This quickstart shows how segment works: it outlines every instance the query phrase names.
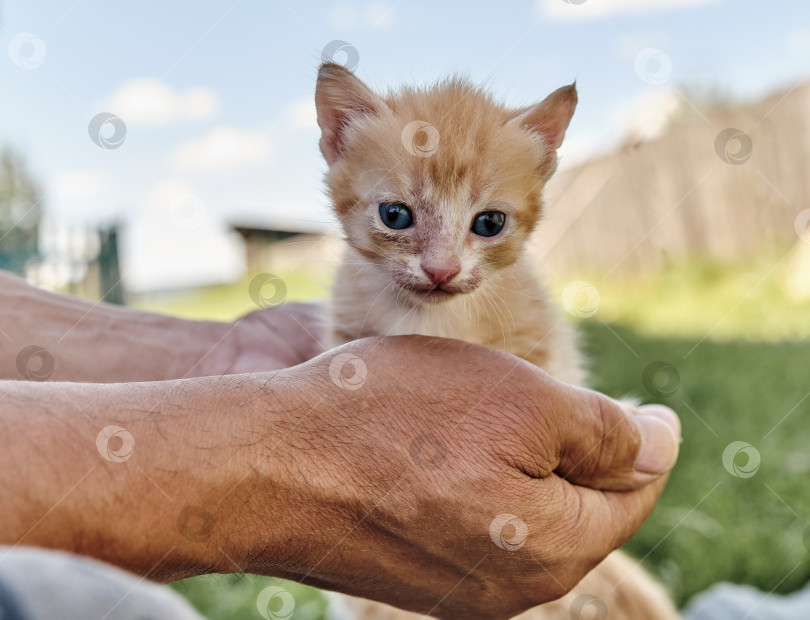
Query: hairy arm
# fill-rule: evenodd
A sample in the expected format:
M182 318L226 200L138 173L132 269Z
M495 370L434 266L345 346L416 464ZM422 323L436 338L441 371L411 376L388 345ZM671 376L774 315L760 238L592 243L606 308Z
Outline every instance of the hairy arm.
M285 513L283 473L274 466L287 461L285 444L271 439L270 430L280 419L275 408L295 411L298 403L287 396L282 380L265 375L258 380L239 375L151 383L107 384L7 382L0 384L0 426L5 445L0 452L0 493L7 499L0 508L0 536L2 544L39 546L62 549L102 559L154 579L166 581L207 572L240 572L246 555L242 539L236 540L258 516L274 524L263 531L263 543L281 550L296 517ZM273 498L259 508L251 499L256 484L262 487L261 497ZM256 392L264 392L261 423L257 424ZM262 445L259 471L254 447Z
M8 273L0 272L0 379L24 379L57 381L120 382L161 380L219 374L273 370L300 363L322 351L318 310L314 307L295 304L253 312L232 323L186 320L99 303L41 290Z
M166 581L209 572L251 572L285 577L449 618L503 617L562 595L610 551L625 541L649 515L678 452L673 415L663 411L634 412L599 394L559 383L525 362L502 353L456 341L418 337L358 340L298 366L272 373L124 384L0 382L0 495L0 544L32 545L69 550L111 562L153 579ZM500 542L496 528L505 514L522 520L528 533L520 552Z

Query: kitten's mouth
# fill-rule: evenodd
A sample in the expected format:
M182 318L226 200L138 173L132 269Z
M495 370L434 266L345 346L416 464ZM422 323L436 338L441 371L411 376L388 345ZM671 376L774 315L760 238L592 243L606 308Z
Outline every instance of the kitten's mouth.
M420 301L436 302L448 299L462 292L445 287L445 285L438 285L433 287L428 287L410 286L404 287L419 297Z
M435 285L416 278L407 273L399 273L395 271L392 275L395 284L409 293L413 301L420 303L440 303L444 301L471 293L477 289L481 281L481 277L477 273L473 273L472 277L455 279L451 282L442 282Z

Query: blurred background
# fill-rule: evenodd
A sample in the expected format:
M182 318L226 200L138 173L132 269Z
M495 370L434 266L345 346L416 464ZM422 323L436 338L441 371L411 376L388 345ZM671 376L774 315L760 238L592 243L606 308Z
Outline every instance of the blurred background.
M0 6L0 158L0 266L51 290L193 318L233 319L256 307L248 291L252 277L269 271L283 279L289 300L325 299L340 250L340 238L324 195L313 96L316 67L327 57L347 65L377 89L433 81L454 72L469 75L512 106L527 105L576 79L581 101L561 152L560 170L547 188L547 216L530 250L569 319L581 325L594 387L614 396L629 394L672 405L683 419L684 439L680 461L652 518L626 547L666 584L680 605L718 581L750 584L776 596L803 588L810 577L810 384L810 166L810 5L800 0L539 0L508 3L401 1L242 1L109 3L99 0L5 1ZM237 574L188 580L174 585L211 619L269 617L256 608L257 595L273 580ZM320 618L323 606L318 592L283 582L296 601L292 618Z

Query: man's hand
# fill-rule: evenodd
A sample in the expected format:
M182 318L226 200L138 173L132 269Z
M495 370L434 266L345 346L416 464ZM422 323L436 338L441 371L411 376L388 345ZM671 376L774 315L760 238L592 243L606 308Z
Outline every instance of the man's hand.
M412 336L355 341L291 368L269 373L109 385L42 382L0 382L0 435L10 438L0 453L0 494L13 500L0 504L0 544L24 544L69 550L113 563L153 579L168 581L206 572L251 572L285 577L447 618L500 618L563 595L608 553L632 535L650 513L677 454L677 420L663 408L636 415L605 396L557 382L538 369L510 355L457 341Z
M307 404L282 426L256 423L273 446L281 442L290 449L286 502L297 508L292 531L293 549L272 549L252 559L250 571L273 573L277 565L301 566L283 574L294 579L445 618L502 618L563 595L606 555L627 540L649 515L677 456L679 425L676 415L662 407L635 412L600 394L559 383L538 369L510 355L457 341L417 337L358 340L291 370L286 380ZM248 512L260 514L263 506L278 500L257 479ZM281 474L263 455L266 445L258 442L251 461L267 478L278 479ZM263 523L244 524L249 539L261 540Z
M233 322L193 321L88 301L39 289L10 274L0 271L0 316L3 320L0 330L0 379L65 381L102 383L162 380L275 370L300 363L323 351L322 309L317 305L293 303L252 312Z
M324 351L324 308L319 304L287 303L280 307L258 310L245 315L227 326L220 342L212 344L211 351L188 376L203 376L265 372L293 366L312 358Z

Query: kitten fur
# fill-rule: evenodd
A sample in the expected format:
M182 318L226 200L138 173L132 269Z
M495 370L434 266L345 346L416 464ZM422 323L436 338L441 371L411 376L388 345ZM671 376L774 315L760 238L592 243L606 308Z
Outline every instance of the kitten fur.
M379 96L344 67L328 62L320 67L316 95L321 150L329 166L325 183L345 235L346 249L334 285L330 330L333 346L367 336L421 334L452 338L504 350L537 365L558 379L574 384L584 385L584 373L572 329L562 321L528 262L525 247L543 212L542 190L558 163L556 154L577 104L576 85L561 87L537 105L509 110L463 79L451 78L429 88L409 88ZM661 586L628 558L616 551L600 564L567 596L517 616L526 620L569 619L571 602L582 593L597 597L606 603L610 619L666 619L679 617ZM345 618L390 620L424 617L375 602L338 595L331 612ZM413 225L401 231L386 227L379 214L379 204L388 202L403 203L413 212ZM470 230L477 214L493 210L507 214L503 230L493 237L479 237Z

